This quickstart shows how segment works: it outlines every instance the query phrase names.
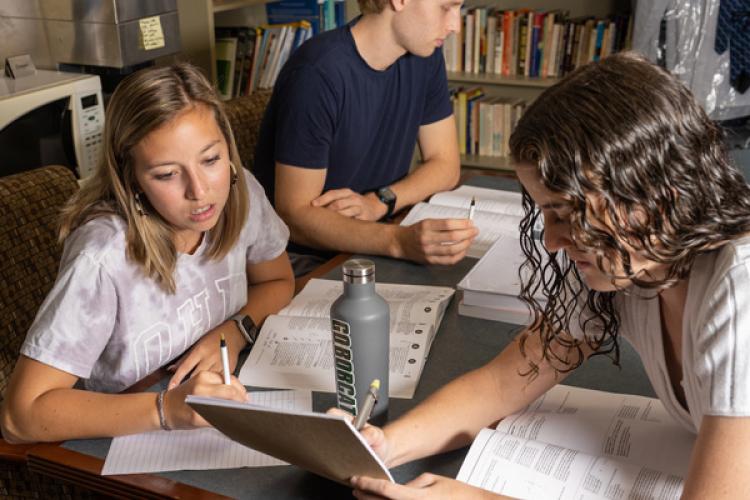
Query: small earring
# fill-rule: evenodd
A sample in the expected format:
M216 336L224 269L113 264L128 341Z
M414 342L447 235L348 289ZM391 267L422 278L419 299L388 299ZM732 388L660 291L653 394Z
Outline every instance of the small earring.
M232 185L236 184L238 179L238 173L236 169L236 168L232 162L230 162L231 176L231 181L230 179L231 185Z
M146 215L141 202L139 193L135 193L134 197L136 210L140 216L144 216Z

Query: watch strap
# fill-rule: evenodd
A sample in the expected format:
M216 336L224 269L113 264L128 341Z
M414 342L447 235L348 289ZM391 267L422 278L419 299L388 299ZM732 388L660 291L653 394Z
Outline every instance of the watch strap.
M395 194L390 188L386 186L377 190L376 193L377 196L382 203L386 205L387 209L386 213L383 217L383 219L388 220L392 216L394 212L397 199Z
M238 313L230 318L235 322L241 334L251 348L257 339L258 329L251 317L246 314Z

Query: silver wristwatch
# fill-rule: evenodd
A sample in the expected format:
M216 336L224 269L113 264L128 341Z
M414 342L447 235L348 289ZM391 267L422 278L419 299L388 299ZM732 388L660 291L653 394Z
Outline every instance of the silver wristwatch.
M248 315L240 313L233 316L231 318L237 325L242 335L248 343L251 348L257 339L258 329L251 317Z

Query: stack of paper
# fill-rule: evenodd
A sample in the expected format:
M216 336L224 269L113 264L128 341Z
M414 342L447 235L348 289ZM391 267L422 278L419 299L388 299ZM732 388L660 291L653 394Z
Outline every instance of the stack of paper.
M330 307L343 291L343 284L339 281L312 279L286 308L266 319L255 344L240 372L239 379L244 385L289 389L306 389L325 392L335 392L335 380L330 315ZM409 398L413 397L435 334L454 290L446 287L376 283L376 290L390 305L390 343L389 396L397 398Z
M400 225L408 226L425 219L467 218L472 197L475 201L474 223L479 230L479 234L467 252L467 256L478 258L483 255L500 235L517 235L519 231L519 226L523 213L521 193L463 185L453 191L437 193L431 197L429 203L419 203L412 208Z
M486 253L456 286L463 291L463 297L457 309L460 315L476 317L522 325L530 323L530 312L526 305L518 296L521 289L519 270L525 259L521 250L518 236L499 235L495 242ZM536 296L537 300L544 304L544 297Z

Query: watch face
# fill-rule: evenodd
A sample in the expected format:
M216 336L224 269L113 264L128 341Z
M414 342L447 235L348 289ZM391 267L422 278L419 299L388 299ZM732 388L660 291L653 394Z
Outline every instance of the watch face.
M255 326L252 320L249 316L244 316L241 321L242 325L246 332L251 333Z
M396 197L394 192L389 188L386 187L379 189L377 193L380 199L385 203L389 203L395 201Z

